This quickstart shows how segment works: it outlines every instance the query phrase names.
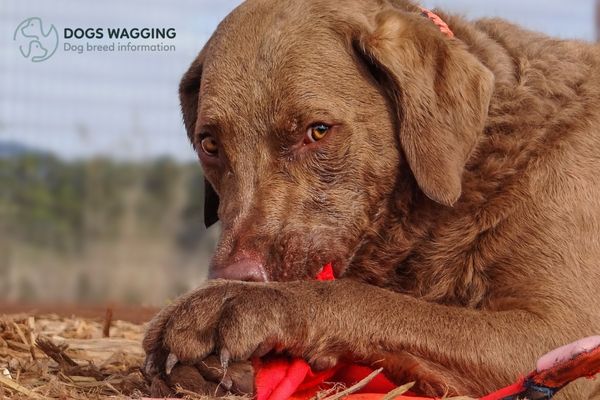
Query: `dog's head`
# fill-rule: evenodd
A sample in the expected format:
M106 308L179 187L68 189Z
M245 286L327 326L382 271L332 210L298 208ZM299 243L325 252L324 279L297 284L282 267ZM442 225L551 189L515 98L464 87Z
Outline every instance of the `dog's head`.
M450 207L460 198L462 171L483 129L493 85L493 76L466 48L460 40L448 38L412 4L373 0L352 0L341 3L324 0L248 0L225 19L184 76L180 88L185 127L202 163L206 178L206 224L222 221L222 236L211 267L211 276L247 280L286 280L313 277L323 264L331 261L338 276L344 272L379 217L393 205L394 192L420 189L433 202Z

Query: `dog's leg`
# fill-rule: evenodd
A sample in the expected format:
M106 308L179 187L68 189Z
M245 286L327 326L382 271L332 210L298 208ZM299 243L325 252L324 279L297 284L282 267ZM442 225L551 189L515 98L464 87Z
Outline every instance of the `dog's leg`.
M475 392L470 395L481 395L513 382L521 375L533 369L536 359L550 350L575 339L569 332L575 322L562 315L549 315L548 319L523 310L489 311L463 308L434 304L372 286L343 280L332 283L328 299L334 306L324 308L323 315L332 308L338 315L323 316L324 319L333 318L338 321L346 320L349 325L347 329L342 326L333 328L336 333L346 337L347 343L353 344L353 351L358 358L374 362L382 361L389 374L400 382L406 380L407 366L417 371L416 378L431 377L437 374L446 381L451 393L453 386L463 390L468 387Z
M149 368L149 377L164 370L164 354L172 353L185 364L196 364L212 354L219 354L224 350L233 361L247 359L258 352L263 354L270 349L286 352L293 356L303 357L315 366L322 365L324 360L346 359L384 367L390 377L399 383L414 379L418 380L418 387L428 395L440 396L446 394L480 396L506 386L533 368L539 356L560 345L572 342L577 331L575 316L555 315L543 316L522 310L488 311L434 304L378 287L346 279L328 282L308 281L261 283L214 281L179 299L150 323L144 344L149 360L163 360L154 368ZM566 399L583 399L583 392L575 387L569 391L577 394Z

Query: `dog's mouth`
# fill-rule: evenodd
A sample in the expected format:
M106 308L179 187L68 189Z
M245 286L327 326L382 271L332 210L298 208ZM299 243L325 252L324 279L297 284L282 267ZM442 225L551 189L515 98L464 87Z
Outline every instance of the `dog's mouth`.
M284 268L277 268L277 264L268 272L272 280L314 280L317 275L322 271L325 266L330 265L332 273L336 278L342 277L352 261L355 253L358 249L351 248L351 249L344 248L345 241L340 240L336 243L332 243L320 250L313 249L309 249L306 253L292 261L285 263L279 265Z
M345 260L339 257L316 256L308 257L304 260L298 260L294 263L290 264L284 264L285 257L282 258L283 262L272 261L267 264L261 262L259 258L243 258L224 267L219 267L211 266L209 273L209 279L222 279L239 281L254 282L289 281L302 280L315 280L325 269L333 277L337 278L343 275L349 264L349 260Z
M210 268L209 278L255 282L313 280L326 264L331 264L332 272L336 278L342 277L351 265L357 254L364 244L366 235L353 237L339 228L322 227L318 228L305 226L297 227L276 234L274 239L268 240L256 235L236 237L230 237L226 236L216 253Z

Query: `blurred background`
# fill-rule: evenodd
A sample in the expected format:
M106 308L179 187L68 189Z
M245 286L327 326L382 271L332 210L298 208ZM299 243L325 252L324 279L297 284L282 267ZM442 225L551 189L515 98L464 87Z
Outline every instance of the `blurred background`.
M0 308L10 302L100 304L106 303L158 305L199 284L205 277L210 255L218 235L218 227L204 230L202 216L203 188L202 174L185 134L179 111L177 92L178 81L220 20L240 2L232 0L110 0L101 2L90 0L0 0ZM46 24L55 24L61 38L64 27L174 27L178 35L172 40L158 40L176 46L172 52L65 52L61 42L54 56L44 62L34 63L20 54L12 38L20 22L31 17L40 17ZM429 0L422 3L428 7L438 6L471 17L498 16L555 36L591 41L598 40L599 7L595 0L543 0Z

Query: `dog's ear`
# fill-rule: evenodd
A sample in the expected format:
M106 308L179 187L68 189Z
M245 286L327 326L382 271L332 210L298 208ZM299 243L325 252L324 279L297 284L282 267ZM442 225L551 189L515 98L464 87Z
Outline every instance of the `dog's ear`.
M441 204L451 206L460 198L462 188L461 184L463 169L483 130L494 85L494 75L477 58L467 51L465 44L459 40L447 37L432 23L418 13L403 12L395 9L388 9L378 13L370 27L353 28L352 46L389 92L398 113L398 123L400 143L406 158L419 187L429 198Z
M198 110L201 80L204 56L204 52L201 52L188 69L183 76L180 82L179 89L179 95L184 124L189 138L191 142L194 136Z
M204 187L205 191L204 202L204 223L207 228L215 224L219 219L218 215L219 201L219 197L218 195L208 180L204 180L205 185Z
M193 141L199 103L200 88L202 73L202 68L204 57L204 51L202 51L192 64L184 75L180 83L179 90L180 101L184 123L189 139ZM204 179L204 222L207 229L218 221L219 196L207 179Z

